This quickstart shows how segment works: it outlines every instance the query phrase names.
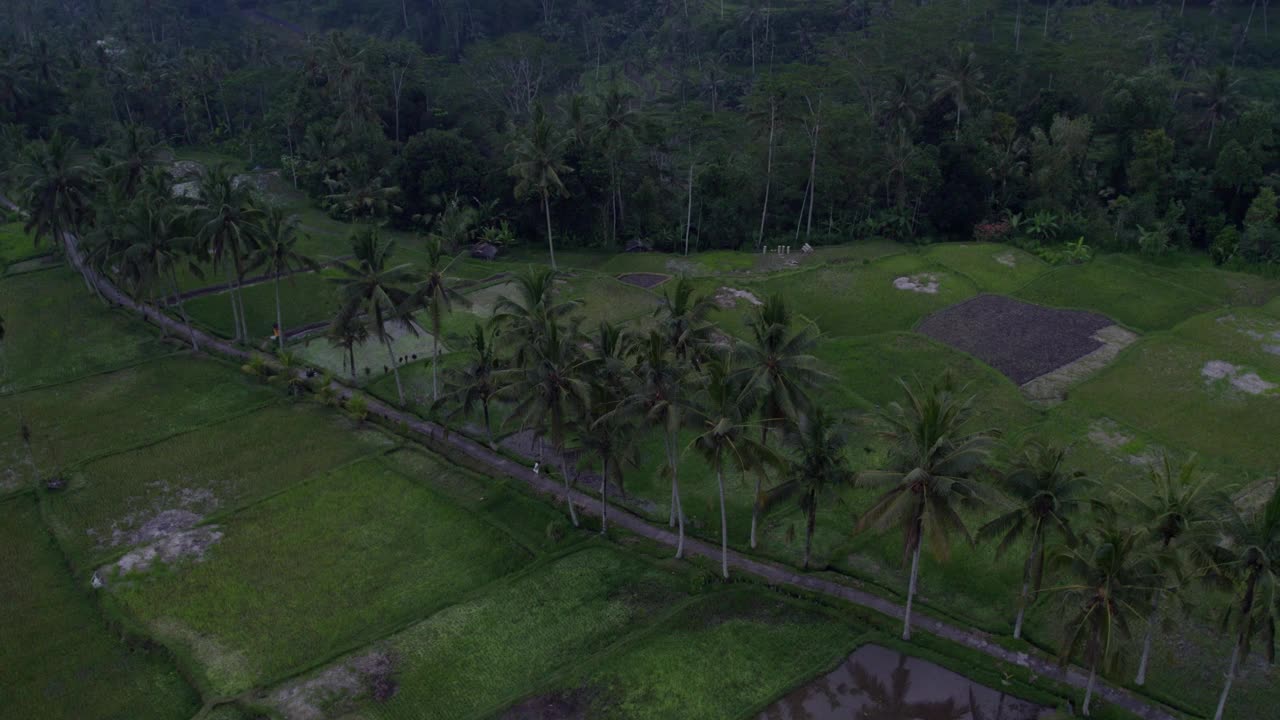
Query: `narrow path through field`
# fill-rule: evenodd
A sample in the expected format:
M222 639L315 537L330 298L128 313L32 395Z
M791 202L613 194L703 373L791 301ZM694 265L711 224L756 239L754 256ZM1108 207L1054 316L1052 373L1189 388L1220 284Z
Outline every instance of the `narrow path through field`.
M565 491L560 482L496 453L476 441L366 396L368 412L396 427L404 427L440 446L445 446L494 470L520 480L541 493L562 499ZM1082 690L1087 685L1087 674L1073 666L1065 667L1040 653L1015 651L999 645L991 635L946 623L915 611L912 626L977 651L1003 662L1025 667L1042 676ZM771 584L791 586L835 598L896 618L902 617L905 608L887 599L813 574L802 574L787 566L729 551L728 564L736 570L761 577ZM66 236L67 255L74 269L91 278L108 300L143 315L149 322L166 327L179 339L187 337L187 330L181 323L150 306L134 301L91 267L85 266L75 237ZM1165 708L1128 690L1101 683L1096 693L1106 701L1147 720L1176 720L1177 716ZM648 539L674 547L678 537L671 531L615 506L608 513L614 525ZM241 361L256 355L272 363L271 357L239 347L196 330L201 347ZM685 548L691 554L719 560L720 547L694 538L685 538ZM598 515L600 508L597 498L572 489L569 498L588 515ZM344 400L360 392L334 381L335 393Z

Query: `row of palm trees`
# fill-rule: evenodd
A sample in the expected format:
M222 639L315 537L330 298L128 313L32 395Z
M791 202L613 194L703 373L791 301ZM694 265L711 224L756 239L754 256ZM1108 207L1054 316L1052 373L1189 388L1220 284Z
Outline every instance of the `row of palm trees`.
M1067 449L1035 441L1003 443L995 432L975 430L975 401L948 375L931 382L903 382L903 399L875 412L871 420L891 449L884 468L853 470L848 453L852 424L813 400L831 380L811 353L819 335L812 325L795 317L781 297L771 297L752 312L745 341L720 335L707 318L712 304L683 278L665 295L652 321L623 329L607 322L584 329L571 302L560 299L553 270L532 270L517 277L515 297L502 300L492 321L474 328L464 362L449 371L439 407L468 415L480 410L492 443L494 403L508 411L506 422L548 442L559 456L567 500L575 469L565 453L573 445L598 472L602 530L608 526L609 486L623 487L627 470L637 464L637 442L649 432L661 434L671 488L670 523L678 528L676 556L683 556L686 518L679 484L681 459L689 450L703 458L715 479L720 513L721 573L729 577L726 474L737 471L755 476L750 546L757 546L760 515L784 500L796 502L805 519L803 566L809 567L818 508L840 486L881 488L881 494L859 514L854 532L901 532L909 574L903 635L908 640L924 546L944 560L957 540L995 542L998 556L1022 548L1023 575L1014 610L1014 638L1022 637L1027 609L1044 596L1062 602L1062 659L1080 659L1091 670L1083 708L1088 715L1097 674L1111 672L1143 632L1136 684L1144 684L1163 611L1173 602L1188 604L1196 579L1209 586L1196 597L1212 597L1223 588L1236 594L1226 614L1235 641L1217 718L1222 716L1230 686L1252 641L1261 638L1269 657L1274 649L1273 623L1280 613L1280 489L1260 514L1236 509L1221 485L1191 462L1179 464L1167 458L1150 468L1145 492L1127 489L1105 500L1097 483L1069 466ZM579 523L572 501L567 503L571 522ZM971 526L977 510L987 522Z

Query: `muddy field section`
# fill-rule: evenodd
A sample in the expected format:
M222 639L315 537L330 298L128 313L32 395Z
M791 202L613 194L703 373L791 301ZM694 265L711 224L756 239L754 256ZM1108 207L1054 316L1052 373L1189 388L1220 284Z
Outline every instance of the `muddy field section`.
M969 300L936 312L925 319L917 329L921 333L972 355L992 366L1021 386L1081 359L1107 346L1107 340L1098 333L1116 325L1112 320L1098 313L1050 308L996 295L980 295Z

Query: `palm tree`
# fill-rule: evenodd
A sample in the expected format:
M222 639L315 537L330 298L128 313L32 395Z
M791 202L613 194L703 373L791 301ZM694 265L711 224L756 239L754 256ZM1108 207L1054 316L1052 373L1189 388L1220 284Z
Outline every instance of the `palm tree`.
M695 294L695 285L686 277L682 276L677 282L672 292L665 292L655 313L662 332L678 360L698 368L712 343L711 339L713 328L706 318L714 307L707 295Z
M344 308L340 305L337 313L326 332L326 336L330 346L344 350L344 363L349 364L352 381L357 381L357 369L354 354L355 346L364 344L369 339L369 328L358 315L345 313Z
M761 425L760 442L767 446L769 429L780 430L807 411L811 405L810 393L831 377L819 370L817 359L810 354L818 339L817 327L811 322L798 329L793 328L793 316L781 295L772 295L754 311L748 322L752 340L739 346L744 402L756 402L759 412ZM757 472L750 539L750 547L756 548L758 522L763 509L762 474Z
M90 217L93 183L91 172L78 156L76 140L64 137L56 130L49 140L32 143L25 152L16 172L19 184L27 189L24 204L29 214L24 230L33 235L37 243L47 236L51 238L55 246L62 247L67 233L74 232Z
M847 430L822 408L818 407L811 412L800 417L796 427L791 434L791 444L798 452L799 457L791 466L789 479L769 493L768 502L775 502L784 497L797 496L799 506L806 516L805 543L802 568L808 569L810 565L811 548L819 502L823 496L831 490L852 482L853 474L849 468L846 453L848 438Z
M1184 583L1184 569L1199 573L1209 566L1212 547L1216 540L1230 500L1225 489L1210 476L1199 472L1194 459L1178 465L1166 453L1159 462L1149 467L1148 474L1151 485L1149 494L1139 495L1126 488L1122 488L1130 502L1132 516L1142 524L1157 543L1164 560L1164 582L1152 593L1152 606L1145 633L1142 653L1135 681L1140 686L1145 683L1152 644L1160 616L1160 601L1165 594L1177 594Z
M155 141L149 129L135 124L129 124L122 129L115 144L108 149L109 164L107 170L124 192L126 197L132 197L148 172L162 162L161 156L162 144Z
M298 222L296 217L286 215L276 207L265 212L256 250L248 258L248 265L252 267L262 267L273 277L277 320L276 333L279 349L284 350L285 334L280 287L282 277L292 272L306 270L317 271L321 268L314 260L298 251Z
M621 408L621 399L618 385L611 383L606 375L600 373L591 384L588 402L585 407L578 434L583 449L601 462L601 534L607 532L608 488L611 481L616 483L619 489L624 489L624 465L636 465L638 461L636 422L635 416Z
M1240 81L1232 76L1228 68L1219 66L1214 72L1207 74L1203 87L1193 94L1194 101L1202 108L1203 123L1209 127L1208 146L1212 147L1216 129L1220 124L1234 116L1241 102L1238 86Z
M516 364L523 362L523 354L535 347L550 324L562 323L575 306L573 302L557 302L555 285L558 276L556 270L530 267L525 272L517 273L513 280L516 292L516 298L501 297L496 305L493 320L506 339L504 343L513 349Z
M959 140L962 116L967 113L971 102L981 100L986 95L980 86L985 77L972 44L961 44L956 47L946 63L934 79L934 101L947 97L951 100L956 109L956 139Z
M247 184L237 185L224 163L211 168L201 184L202 207L198 214L196 238L199 246L208 253L215 267L225 262L229 281L236 341L248 340L249 336L240 289L240 284L248 267L246 260L257 245L263 213L254 203Z
M571 523L576 527L579 523L570 493L569 464L565 451L568 434L573 420L583 413L589 400L590 385L586 373L588 360L582 352L576 327L548 319L543 330L519 351L517 365L502 372L503 391L514 404L512 417L520 421L522 428L531 429L539 438L548 437L560 461Z
M618 165L630 148L635 144L634 127L637 115L630 105L630 96L623 93L615 84L600 101L600 117L595 139L609 163L610 184L611 236L616 244L623 217L622 189L619 174Z
M426 245L427 263L421 273L422 279L413 294L410 304L426 308L430 319L432 335L432 385L433 401L439 401L438 370L441 342L443 317L444 313L451 312L453 303L470 304L466 298L450 286L446 274L452 261L446 256L442 240L438 235L428 238Z
M1013 635L1017 640L1021 635L1026 608L1041 589L1046 557L1047 540L1055 534L1067 545L1075 545L1076 537L1071 527L1071 520L1086 506L1085 492L1093 487L1083 472L1067 470L1064 465L1066 449L1033 441L1027 444L1005 470L997 475L999 485L1009 505L1004 512L980 528L979 537L983 539L999 539L996 555L999 559L1021 538L1026 537L1029 542Z
M724 472L727 464L732 463L744 471L758 467L763 462L778 463L777 457L752 438L754 429L746 422L749 410L741 401L741 388L735 381L736 374L728 357L717 357L705 363L705 376L693 404L691 424L699 433L691 445L710 463L717 480L719 498L722 552L722 576L729 578L727 558L728 542L726 499Z
M904 538L904 556L912 559L904 621L903 640L910 640L912 606L916 590L921 552L927 538L934 553L945 558L949 553L952 533L958 533L973 542L958 509L962 506L981 502L982 488L971 478L983 465L990 451L992 437L984 432L971 432L968 427L973 416L973 398L962 398L947 377L929 387L901 382L906 395L906 403L893 402L878 414L885 428L882 433L891 446L892 468L884 471L863 471L856 482L864 486L891 486L858 521L856 533L872 529L880 533L901 527Z
M652 329L646 338L636 345L637 362L628 407L642 413L646 424L662 433L664 442L666 469L671 481L671 493L669 526L678 526L678 539L675 558L683 557L685 529L685 519L679 489L679 451L676 438L686 421L686 407L682 400L688 393L683 392L689 377L686 368L676 357L664 334Z
M483 325L478 323L474 326L469 340L466 364L446 374L445 383L457 405L457 411L469 416L479 404L482 410L485 429L490 445L494 445L493 428L490 416L490 407L493 397L499 388L497 377L503 368L496 351L496 344L492 325Z
M1094 684L1099 671L1106 673L1116 666L1130 634L1130 624L1144 616L1141 608L1146 606L1159 580L1156 576L1156 560L1145 551L1141 529L1121 529L1115 523L1115 518L1107 515L1099 526L1085 532L1078 546L1061 548L1051 560L1051 564L1069 578L1064 585L1050 589L1062 601L1064 637L1060 658L1064 664L1077 654L1090 670L1081 713L1089 717Z
M388 323L399 323L410 332L415 332L411 317L402 311L411 295L410 284L419 279L408 264L390 265L396 245L394 241L383 239L375 226L354 234L351 249L357 263L339 262L336 267L345 276L331 279L340 286L341 308L337 324L346 323L363 313L372 333L384 344L395 379L399 402L404 405L404 396L397 359L392 347L392 338L388 330Z
M1226 522L1224 535L1228 540L1215 550L1219 556L1218 568L1235 587L1235 598L1224 618L1224 626L1232 631L1235 641L1222 692L1213 720L1222 720L1229 695L1240 661L1248 656L1254 636L1260 635L1266 659L1273 663L1276 639L1275 628L1280 619L1280 482L1264 507L1252 515L1245 515L1233 509Z
M540 105L535 107L532 124L527 135L512 143L508 149L514 159L508 173L517 179L515 195L519 200L536 193L541 199L545 215L548 244L552 270L556 269L549 202L552 193L565 198L568 194L560 176L572 171L562 160L562 152L565 139L558 137Z
M174 301L178 306L194 350L199 351L199 346L185 306L177 279L177 268L185 263L198 275L199 268L190 262L189 239L180 237L178 228L183 218L164 205L146 197L140 197L129 209L126 222L120 228L125 245L122 251L125 267L130 272L139 288L148 287L154 304L156 286L165 279L169 281Z

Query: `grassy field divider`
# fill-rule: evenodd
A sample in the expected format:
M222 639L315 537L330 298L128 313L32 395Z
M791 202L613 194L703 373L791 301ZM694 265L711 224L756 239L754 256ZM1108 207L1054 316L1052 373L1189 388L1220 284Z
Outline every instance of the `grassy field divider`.
M27 386L5 391L0 391L0 399L15 397L30 392L52 389L95 378L101 377L125 370L137 367L156 361L183 356L190 353L190 349L176 349L174 352L162 355L141 358L113 367L96 371L75 377L67 378L52 382L31 386Z

